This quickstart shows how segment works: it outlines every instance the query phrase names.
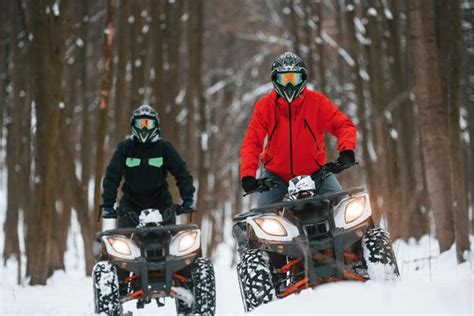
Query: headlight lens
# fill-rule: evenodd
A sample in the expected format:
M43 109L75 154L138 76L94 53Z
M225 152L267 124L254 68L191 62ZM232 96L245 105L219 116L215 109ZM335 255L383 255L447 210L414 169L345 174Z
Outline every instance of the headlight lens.
M260 218L256 218L255 221L260 228L266 233L270 235L279 236L286 236L287 232L283 225L277 220L272 218L266 218L262 217Z
M174 256L183 256L191 253L199 249L200 245L200 230L196 229L194 230L182 231L173 236L170 245L170 254Z
M131 253L131 251L127 241L121 238L110 238L108 239L113 249L117 252L124 255L130 255Z
M190 232L192 233L185 234L179 241L178 250L181 251L185 251L192 247L195 242L197 237L197 233L195 232Z
M365 197L359 197L348 203L345 209L345 221L346 223L350 223L356 220L360 217L361 217L364 212L366 205L366 201Z

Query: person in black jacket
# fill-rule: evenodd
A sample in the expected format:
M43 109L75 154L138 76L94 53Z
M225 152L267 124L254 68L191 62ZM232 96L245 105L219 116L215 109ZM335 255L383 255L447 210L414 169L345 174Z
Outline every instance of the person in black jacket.
M183 203L178 211L181 213L192 212L193 200L195 189L192 177L187 168L186 164L172 144L168 140L161 138L158 113L148 105L142 105L133 112L130 122L132 131L132 136L119 143L106 169L103 185L103 193L102 218L118 218L118 227L131 227L136 225L136 220L141 210L150 208L159 209L162 213L173 204L166 179L168 171L175 177ZM120 213L114 207L117 195L117 192L123 177L124 181L122 188L123 194L119 205Z

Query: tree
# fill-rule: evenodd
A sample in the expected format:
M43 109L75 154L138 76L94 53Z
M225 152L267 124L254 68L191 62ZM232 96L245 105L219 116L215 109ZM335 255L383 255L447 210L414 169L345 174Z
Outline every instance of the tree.
M454 242L454 236L451 198L450 177L451 177L448 134L449 135L446 117L446 110L444 109L439 68L434 66L440 64L436 45L433 0L409 1L410 31L412 43L412 55L414 63L415 89L419 113L419 122L424 164L426 169L426 179L429 198L435 221L437 236L441 252L448 250Z
M31 220L28 224L28 242L30 243L27 267L31 285L40 284L45 284L50 271L49 266L51 239L51 227L55 206L54 188L55 184L55 149L58 143L58 128L59 108L62 102L62 80L64 60L64 15L60 13L65 9L66 1L62 1L60 5L51 0L39 0L32 3L32 26L34 37L32 43L32 54L37 71L34 80L34 95L37 115L36 138L34 201L35 209L30 216Z

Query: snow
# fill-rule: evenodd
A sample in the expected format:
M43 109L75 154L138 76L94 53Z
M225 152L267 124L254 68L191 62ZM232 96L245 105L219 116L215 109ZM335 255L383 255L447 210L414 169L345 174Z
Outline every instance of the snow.
M341 48L337 49L338 53L350 67L354 67L355 66L355 62L349 54L348 52Z
M384 11L384 13L387 19L391 20L393 19L393 15L391 11L387 8L385 8Z
M56 0L52 7L53 12L54 16L59 16L60 14L59 5L58 1L59 3L59 0Z
M376 9L371 7L372 8L369 8L367 12L369 16L373 16L375 17L377 16L377 12Z
M360 19L361 18L355 17L354 17L353 21L355 26L358 33L365 34L366 32L366 30L364 25Z
M465 253L467 261L460 265L456 264L455 246L443 254L439 254L439 248L436 240L429 236L424 236L418 243L412 240L410 242L396 241L393 246L395 251L402 280L395 282L378 282L370 281L362 283L348 281L322 285L262 306L249 313L257 315L346 314L374 315L385 314L446 314L473 315L474 294L473 253ZM79 224L73 211L72 223L68 240L68 250L65 257L66 271L56 271L48 281L46 286L27 286L27 279L20 285L16 284L17 263L11 259L0 270L0 315L51 315L94 314L92 278L84 276L83 247ZM217 315L244 315L235 267L229 267L234 257L232 245L223 243L218 246L214 259L217 290ZM137 310L133 301L124 304L124 312L132 311L134 315L176 315L173 299L167 298L165 306L158 309L155 303L147 304L144 309ZM3 173L0 183L0 223L2 227L5 219L6 201L6 191L3 183L6 178ZM0 231L0 251L3 252L4 231ZM23 257L22 264L22 272L27 261ZM227 241L229 236L230 226L226 228ZM471 236L471 249L474 240ZM22 229L19 236L23 236Z

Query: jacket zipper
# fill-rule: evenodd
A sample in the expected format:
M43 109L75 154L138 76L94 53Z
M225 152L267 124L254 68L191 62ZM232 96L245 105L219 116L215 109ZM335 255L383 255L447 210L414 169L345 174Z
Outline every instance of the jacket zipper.
M308 128L309 133L310 131L311 136L313 139L316 145L317 150L319 151L319 144L309 124L305 118L304 120L304 124L306 128ZM315 160L316 164L321 168L322 167L316 159Z
M293 163L292 144L292 120L291 105L291 101L288 106L289 110L289 128L290 146L290 171L292 178L294 174L293 171Z
M307 127L315 143L318 150L319 150L319 145L317 140L309 124L305 118L304 121L305 127Z
M270 142L273 136L275 131L276 131L277 125L277 124L276 122L269 136L268 140L268 144L270 144Z

